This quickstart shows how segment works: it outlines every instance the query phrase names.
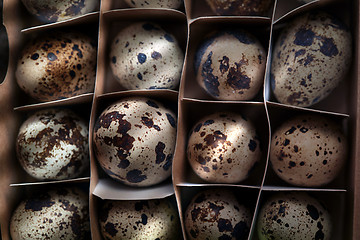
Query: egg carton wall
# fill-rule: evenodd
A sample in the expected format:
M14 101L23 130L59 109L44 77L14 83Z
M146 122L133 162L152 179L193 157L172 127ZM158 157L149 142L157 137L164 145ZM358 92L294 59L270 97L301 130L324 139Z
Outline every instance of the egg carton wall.
M263 205L277 193L283 194L280 200L284 200L287 193L308 193L326 204L331 217L337 223L332 226L331 239L358 239L360 235L358 228L359 220L356 211L359 199L356 189L359 180L356 174L358 153L357 146L360 133L358 129L358 60L358 1L317 0L308 2L280 0L272 2L268 10L257 16L216 15L205 0L194 1L186 0L174 9L132 8L124 1L104 0L90 12L82 16L55 23L44 24L30 14L20 0L4 0L4 22L9 38L10 54L8 71L4 81L0 86L0 124L2 131L0 136L1 186L5 193L0 200L2 239L9 239L9 221L16 204L38 186L43 187L55 184L61 186L78 183L84 188L89 188L90 217L92 239L103 239L101 232L101 207L106 200L132 200L169 199L177 208L184 239L192 239L197 229L189 222L188 213L193 197L205 190L224 189L234 193L240 204L248 209L244 213L242 239L258 239L259 219L263 219L264 214ZM107 106L118 100L133 96L151 98L168 105L177 117L176 149L173 158L172 175L159 185L143 188L130 188L112 179L99 164L94 151L93 132L97 118ZM327 98L310 107L292 106L279 103L271 88L271 60L278 55L273 53L277 41L284 26L296 17L314 10L323 10L335 14L348 25L353 36L353 56L349 74ZM41 102L25 95L16 83L15 70L21 48L34 36L48 31L71 28L90 34L97 42L96 83L93 91L69 98ZM28 177L17 161L15 146L16 135L26 113L50 107L67 107L75 110L89 120L90 170L84 177L63 181L38 181ZM275 132L289 117L309 114L329 118L337 123L345 132L350 151L345 164L336 178L324 185L295 185L287 182L277 172L294 170L298 174L302 167L312 164L304 161L291 159L284 168L274 168L270 161L272 145L271 140ZM150 22L152 27L159 25L169 34L168 41L176 40L184 56L180 84L172 90L159 89L145 90L127 90L114 75L110 67L114 61L110 45L118 32L134 22ZM258 54L254 62L263 64L264 68L248 70L265 73L259 77L262 82L257 94L246 100L222 100L210 95L197 79L196 72L204 73L204 68L199 70L200 56L208 57L211 52L197 51L200 44L214 32L225 30L226 37L252 43L253 39L233 30L243 29L258 40L263 48L263 55ZM194 169L188 160L187 149L190 134L199 130L208 141L223 140L228 136L213 129L205 129L218 120L213 118L198 122L203 118L218 112L239 114L245 122L252 122L258 134L246 140L248 153L241 152L240 156L261 150L256 159L244 173L247 178L233 181L227 177L208 180L198 172L216 173L216 169L225 169L219 163ZM336 148L326 149L330 142L320 141L313 144L324 144L319 151L322 166L316 168L327 174L330 160L326 158ZM229 51L219 66L220 71L236 73L236 65L231 65L232 49L226 48L221 51ZM291 146L291 155L300 152L302 140L290 139L291 143L284 145ZM327 223L322 220L315 230L317 234L327 235L326 228ZM320 208L304 209L315 221ZM278 226L285 227L292 224L277 215ZM324 45L322 34L313 37L319 47ZM147 56L136 60L146 63L160 55ZM207 71L208 81L218 73L210 67ZM304 173L311 184L317 171ZM224 224L226 231L234 230L236 223ZM142 69L140 78L144 78L151 69ZM227 163L235 162L237 157L228 156ZM301 51L297 51L296 58L307 57ZM223 176L230 176L231 168L223 171ZM237 121L222 113L221 118L228 118L232 122ZM233 150L234 154L243 148L239 145ZM205 47L212 47L213 40L206 43ZM212 57L204 60L208 62L216 58L214 52ZM215 159L216 153L211 151L210 157ZM151 52L162 53L155 47ZM291 141L298 141L298 145L293 146ZM205 131L214 131L214 134L206 134ZM235 176L239 177L240 173L236 171ZM289 154L283 152L284 158ZM338 22L332 22L336 27ZM251 60L243 58L244 62ZM291 227L302 226L298 224Z

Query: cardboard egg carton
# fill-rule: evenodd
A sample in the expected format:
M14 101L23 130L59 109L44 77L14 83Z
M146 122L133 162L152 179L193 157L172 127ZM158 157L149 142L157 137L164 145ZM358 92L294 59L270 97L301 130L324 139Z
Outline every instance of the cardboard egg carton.
M181 9L131 9L123 1L103 0L96 11L77 18L50 24L43 24L27 13L20 0L4 0L4 24L8 32L10 55L7 74L0 86L0 177L3 195L0 199L0 219L2 239L10 239L9 230L9 219L17 203L30 192L52 184L60 185L79 184L89 188L90 215L92 239L102 239L98 223L98 213L99 207L104 199L121 200L171 198L177 203L180 218L183 222L184 213L192 197L198 192L206 188L221 187L228 188L246 201L253 215L249 238L257 240L256 223L259 209L268 196L278 191L308 191L326 204L334 220L333 239L360 239L359 214L356 210L359 204L357 189L360 180L357 172L359 168L358 160L359 156L358 144L360 135L358 128L360 122L359 113L358 33L359 25L359 2L355 0L317 0L304 4L296 0L274 0L272 7L265 16L217 16L212 13L205 0L185 0ZM146 188L132 188L124 186L108 177L98 164L92 149L92 130L98 116L108 105L117 100L129 96L146 96L171 104L178 117L176 150L174 155L172 177L158 185ZM312 9L324 9L337 15L349 25L353 36L353 61L349 75L327 98L317 104L307 108L288 106L278 103L271 92L269 74L273 47L279 32L290 19ZM20 90L16 83L14 74L19 51L26 41L34 35L55 28L78 28L91 33L97 40L97 74L94 92L66 99L48 102L40 102L30 98ZM350 155L340 175L328 185L318 188L305 188L292 186L279 179L268 162L271 134L288 116L308 112L329 116L341 123L347 135L350 145ZM83 117L89 120L90 170L81 177L64 181L38 181L27 176L17 161L14 144L18 128L27 114L47 107L67 107L80 112ZM262 154L261 160L249 177L243 182L231 184L216 184L203 181L192 170L186 158L186 148L189 131L200 118L211 113L226 110L245 114L254 122L261 140ZM259 38L267 52L266 67L263 86L258 95L251 101L219 101L208 96L196 82L193 65L197 47L205 36L211 32L227 27L246 29ZM185 58L180 85L176 90L145 90L127 91L120 85L112 74L109 64L110 59L109 54L111 42L117 31L133 22L146 20L158 23L175 36L185 54ZM187 239L183 225L183 239Z

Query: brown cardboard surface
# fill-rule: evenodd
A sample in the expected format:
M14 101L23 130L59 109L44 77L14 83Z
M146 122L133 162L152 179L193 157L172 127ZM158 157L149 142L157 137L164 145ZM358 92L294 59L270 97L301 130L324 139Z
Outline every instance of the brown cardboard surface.
M98 11L85 16L55 24L41 24L27 14L19 0L4 0L4 21L8 32L10 48L9 69L4 82L0 86L0 187L3 193L0 199L0 219L2 239L9 239L8 223L13 209L18 201L33 189L49 185L49 183L24 181L23 171L16 162L14 147L15 136L24 114L40 108L52 106L88 106L90 137L90 177L51 183L56 184L74 184L78 182L90 187L89 196L92 239L102 239L98 226L98 206L102 203L102 199L128 199L165 197L175 195L181 219L192 196L200 190L219 186L229 188L241 196L248 202L253 213L253 222L249 239L257 240L256 226L257 214L265 198L275 192L282 191L304 191L313 194L326 203L331 211L335 223L333 239L360 239L360 195L358 190L360 182L360 149L360 122L359 55L359 0L315 0L311 3L302 5L296 0L275 0L275 11L270 11L267 17L215 16L206 5L205 0L197 1L184 0L184 9L177 10L161 9L129 9L120 1L102 0ZM309 108L300 108L282 105L276 102L271 94L269 78L266 74L263 90L255 100L240 102L230 101L222 102L209 98L197 85L193 76L193 56L200 39L212 30L221 29L225 26L240 26L248 29L261 38L268 51L268 63L270 62L272 46L281 27L293 17L307 10L323 8L337 14L349 24L354 36L354 58L351 71L345 81L324 101ZM96 118L109 103L121 98L134 95L151 97L165 101L172 102L178 114L177 144L173 161L173 178L168 180L167 185L155 186L165 189L150 197L146 192L135 193L131 191L132 196L107 177L97 163L92 148L92 131ZM63 100L41 103L31 100L20 91L14 79L14 69L18 52L26 38L33 34L55 28L75 26L85 26L98 37L98 57L96 86L94 92ZM343 123L349 138L351 154L341 175L331 184L318 188L301 188L288 185L277 179L268 163L268 146L272 131L278 124L281 117L300 112L315 112L333 117ZM208 113L225 109L238 112L243 111L251 116L262 133L263 143L263 154L262 161L253 177L243 183L229 184L216 184L200 181L192 172L187 162L185 149L189 130L197 119ZM125 91L115 80L110 71L108 62L109 42L118 29L132 22L146 19L164 24L167 29L175 34L186 54L181 83L178 90ZM21 183L11 186L10 183ZM274 12L273 23L271 17Z

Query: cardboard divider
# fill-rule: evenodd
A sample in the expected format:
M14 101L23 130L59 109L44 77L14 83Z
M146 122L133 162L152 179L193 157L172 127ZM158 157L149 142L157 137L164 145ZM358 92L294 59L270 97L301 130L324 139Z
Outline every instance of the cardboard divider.
M195 58L198 48L201 44L204 41L213 34L219 31L227 29L232 30L241 29L247 31L256 37L261 43L267 54L269 45L270 31L271 22L265 18L250 18L246 17L232 18L213 18L209 17L195 20L189 24L189 33L188 48L186 58L186 64L184 70L185 72L182 80L183 88L182 93L184 98L190 98L204 100L217 100L212 97L203 89L200 86L196 79L195 67L194 64ZM251 100L254 101L263 102L262 91L262 87L256 96Z

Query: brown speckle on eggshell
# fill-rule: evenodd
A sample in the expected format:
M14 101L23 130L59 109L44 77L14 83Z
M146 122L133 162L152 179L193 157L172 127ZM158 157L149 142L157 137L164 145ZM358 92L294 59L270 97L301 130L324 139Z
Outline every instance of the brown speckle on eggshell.
M270 159L273 169L280 178L293 185L313 187L328 184L336 178L341 170L347 158L348 152L348 145L347 140L340 125L325 116L307 114L294 117L286 121L274 131L271 141L270 152Z
M71 31L49 31L41 34L31 40L24 46L22 51L18 60L15 74L18 85L22 90L33 98L42 101L48 101L62 99L86 93L92 92L94 88L95 78L96 56L96 48L95 44L90 37L79 32Z
M30 197L22 201L17 207L13 213L10 222L10 232L12 240L33 239L41 240L46 239L62 239L66 240L79 239L90 239L90 230L89 213L88 196L83 192L76 188L59 188L59 189L47 191L39 193L35 196Z
M205 39L199 46L196 52L194 64L195 69L196 79L200 86L212 97L221 100L252 100L258 93L263 84L263 80L266 60L266 53L260 42L250 33L242 30L231 30L218 32Z
M71 110L51 108L38 111L32 114L24 121L19 130L16 142L16 150L18 159L25 171L30 175L37 179L44 180L60 180L74 178L79 176L89 167L88 124Z
M239 114L228 112L222 112L209 115L197 122L191 131L187 146L187 154L189 162L192 168L199 177L209 182L222 183L236 183L246 179L255 165L260 159L261 155L260 142L253 123Z
M244 240L248 238L252 216L250 210L239 202L231 190L215 188L213 189L203 190L195 195L187 207L184 217L184 223L186 232L189 239L235 239Z
M276 42L272 56L271 73L271 83L272 89L276 98L280 103L303 107L307 107L311 106L327 97L337 86L347 73L351 64L352 56L352 38L349 29L339 20L333 16L323 12L317 12L304 14L290 22L281 32Z
M308 240L312 239L321 240L327 240L331 239L331 231L332 227L330 214L319 201L304 192L284 192L275 194L268 199L262 206L258 216L257 227L258 236L260 240L271 239L277 239Z
M130 25L120 31L113 40L110 51L110 64L113 74L121 85L128 90L143 89L177 89L180 80L184 58L184 54L175 37L171 34L165 31L162 27L157 24L149 22L137 22Z
M177 210L168 199L154 199L152 200L127 200L117 201L107 200L102 206L99 215L99 220L100 230L104 238L109 240L130 239L137 239L141 240L152 239L164 240L169 239L177 239L181 235L180 224Z
M183 1L184 0L125 0L125 1L130 7L141 8L163 8L178 9L182 5Z
M104 110L97 120L94 129L93 141L95 154L101 166L109 176L125 184L133 186L150 186L161 182L171 175L171 169L176 139L176 117L172 110L165 108L163 104L158 101L143 97L131 97L117 101Z
M24 5L30 13L37 17L41 21L47 23L56 22L70 19L76 17L78 17L91 12L99 5L99 0L21 0Z
M265 15L270 9L271 4L272 0L206 0L208 4L214 13L218 15Z

